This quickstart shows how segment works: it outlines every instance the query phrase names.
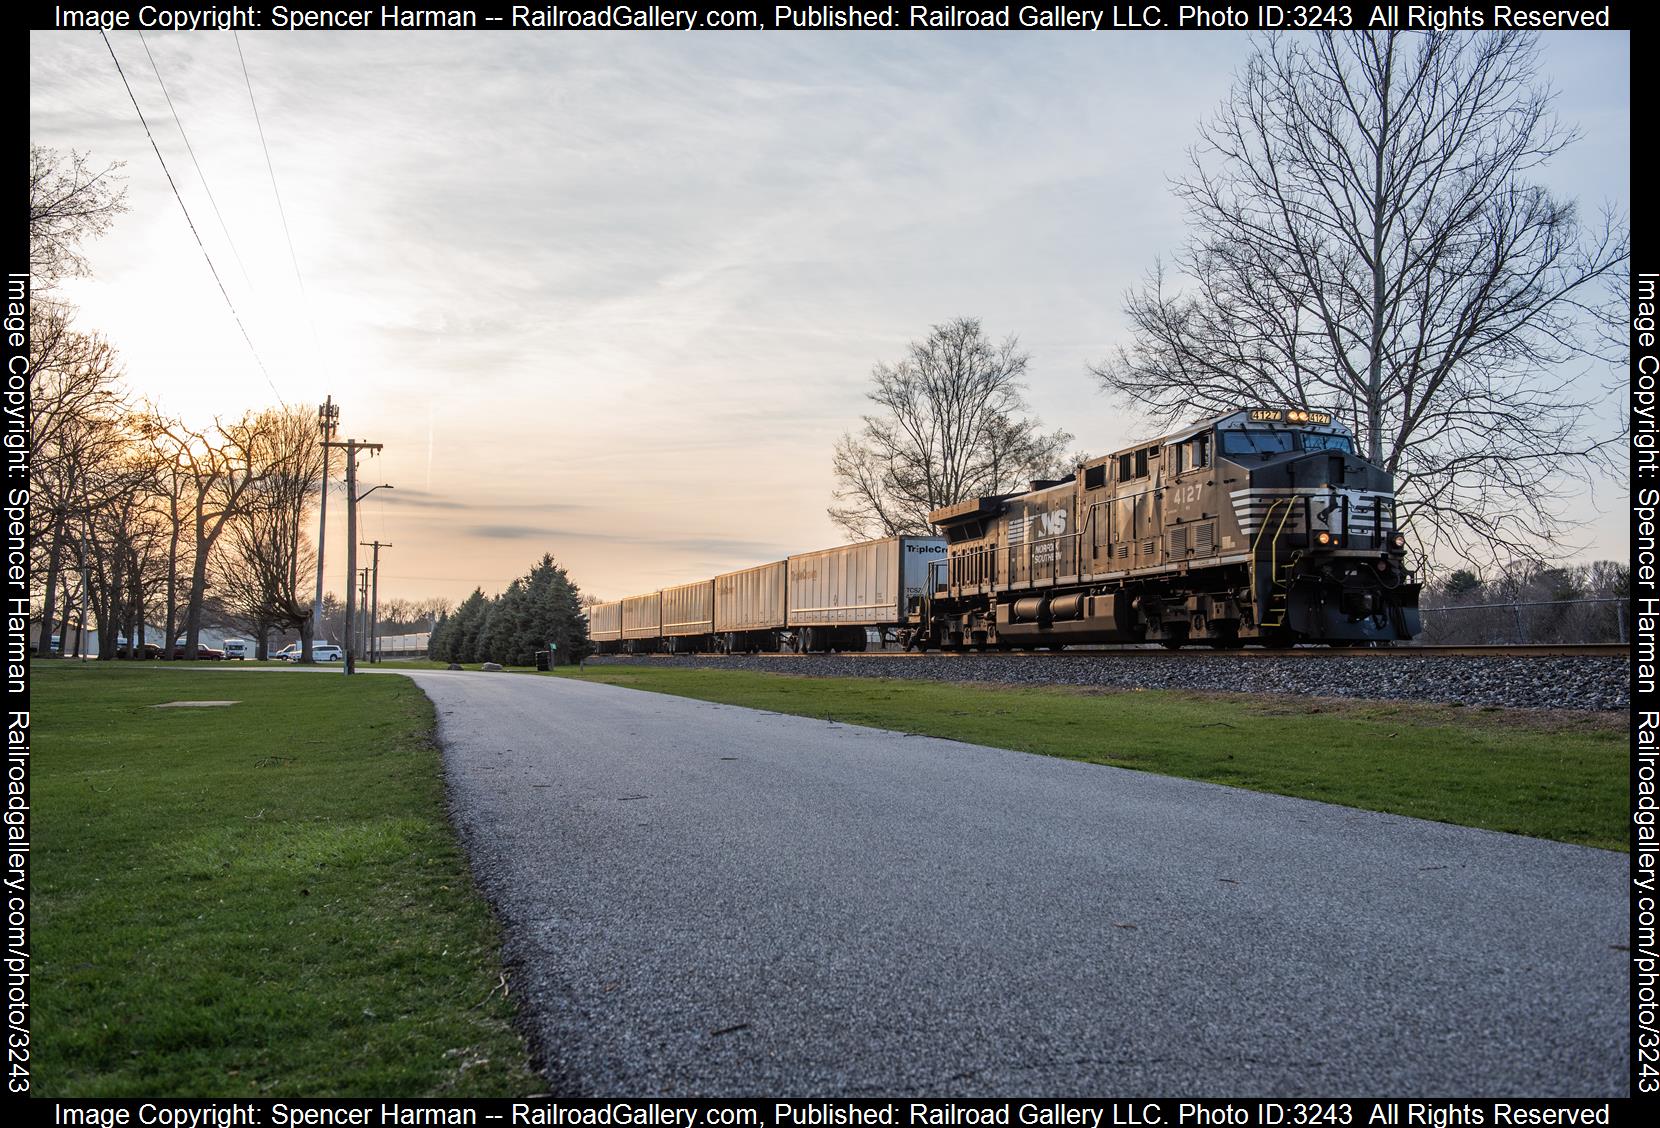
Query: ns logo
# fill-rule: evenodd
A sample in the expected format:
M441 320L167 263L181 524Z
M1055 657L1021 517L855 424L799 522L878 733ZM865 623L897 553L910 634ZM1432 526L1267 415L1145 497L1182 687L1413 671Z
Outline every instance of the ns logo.
M1026 516L1019 520L1019 532L1010 541L1041 539L1063 536L1067 530L1067 509L1056 509L1045 513Z

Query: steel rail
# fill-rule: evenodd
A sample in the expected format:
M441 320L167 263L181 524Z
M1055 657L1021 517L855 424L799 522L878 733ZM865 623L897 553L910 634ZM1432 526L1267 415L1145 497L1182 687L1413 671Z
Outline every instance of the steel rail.
M985 658L1010 661L1045 659L1183 658L1187 657L1241 659L1290 658L1385 658L1416 659L1458 657L1487 658L1621 657L1632 653L1629 644L1613 643L1569 644L1415 645L1380 647L1337 647L1317 645L1275 648L1255 647L1227 650L1193 644L1174 651L1160 646L1077 647L1064 650L964 650L915 652L892 650L818 653L771 652L731 655L712 653L669 655L596 655L600 658L660 659L669 662L686 657L719 658L803 659L844 658L877 661L899 661L926 658Z

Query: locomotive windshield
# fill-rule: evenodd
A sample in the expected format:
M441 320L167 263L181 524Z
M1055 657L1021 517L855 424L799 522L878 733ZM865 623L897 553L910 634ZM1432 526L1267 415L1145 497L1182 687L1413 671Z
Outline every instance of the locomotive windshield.
M1353 453L1352 441L1348 436L1307 432L1303 432L1300 436L1302 450L1309 451L1329 450L1344 453Z
M1294 436L1291 432L1272 430L1221 431L1221 447L1224 455L1240 455L1256 453L1267 454L1286 452L1294 449Z
M1220 432L1221 451L1225 455L1273 454L1296 450L1311 451L1327 450L1353 453L1352 441L1348 436L1332 434L1275 430L1230 430Z

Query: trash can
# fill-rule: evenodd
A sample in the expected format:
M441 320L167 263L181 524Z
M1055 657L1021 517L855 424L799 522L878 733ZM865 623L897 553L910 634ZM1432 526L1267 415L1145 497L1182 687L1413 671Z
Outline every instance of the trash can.
M535 667L537 671L549 671L551 667L551 656L549 651L543 650L535 652Z

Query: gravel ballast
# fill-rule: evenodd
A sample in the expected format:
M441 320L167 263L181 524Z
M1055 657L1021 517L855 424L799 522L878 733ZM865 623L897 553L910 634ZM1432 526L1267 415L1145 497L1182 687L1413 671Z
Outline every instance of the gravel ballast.
M1290 656L1117 653L1096 654L938 655L600 656L588 660L595 664L640 664L670 668L735 669L802 676L905 678L1120 689L1165 689L1457 703L1473 706L1530 709L1629 710L1631 665L1627 657L1428 657L1325 655Z

